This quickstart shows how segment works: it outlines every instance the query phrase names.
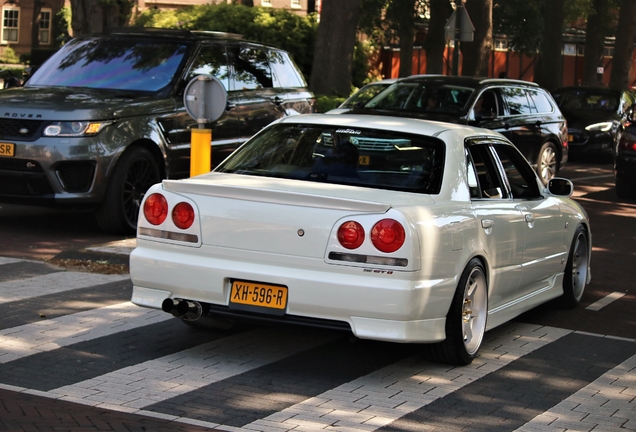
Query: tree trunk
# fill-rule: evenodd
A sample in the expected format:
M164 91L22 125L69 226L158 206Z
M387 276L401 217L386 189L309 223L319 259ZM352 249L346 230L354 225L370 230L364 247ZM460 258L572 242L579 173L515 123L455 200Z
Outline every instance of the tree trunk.
M541 51L539 55L535 71L535 77L534 81L550 91L562 86L562 55L563 33L564 10L565 0L547 0L545 3L544 15L544 27L541 45Z
M445 40L445 25L452 13L452 9L448 0L429 0L430 12L429 28L425 45L426 55L426 73L431 74L442 74L444 70L444 52L446 43Z
M35 50L39 48L39 34L40 20L40 16L42 5L42 0L34 0L33 7L33 13L31 33L31 51Z
M608 5L606 0L594 0L594 11L588 15L586 29L584 81L584 85L600 85L599 78L597 71L597 67L602 66L605 35L604 16L607 12Z
M130 18L132 12L133 2L129 0L116 0L115 2L103 3L98 0L71 0L72 21L71 25L74 37L94 33L101 33L106 27L120 27L126 25Z
M636 41L636 1L632 0L622 0L620 9L612 67L609 87L619 89L626 89L629 85L629 76L632 63L632 58L634 51L634 45Z
M397 25L397 31L399 39L400 55L400 60L399 77L405 77L413 74L412 68L413 62L413 47L415 36L415 0L393 0L388 9L387 13Z
M351 80L353 55L356 38L357 23L360 15L360 0L348 0L344 1L332 0L324 0L322 4L321 15L316 37L316 44L310 81L311 90L317 95L340 96L348 96L351 91Z
M461 42L461 50L463 59L462 64L462 75L467 76L488 76L488 64L493 44L492 35L492 30L493 24L492 20L493 0L467 0L465 7L475 28L474 39L472 42Z

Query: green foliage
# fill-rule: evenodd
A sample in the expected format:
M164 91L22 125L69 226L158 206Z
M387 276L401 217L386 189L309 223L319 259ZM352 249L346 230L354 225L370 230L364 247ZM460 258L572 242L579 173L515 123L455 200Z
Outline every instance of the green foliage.
M507 35L510 48L530 56L535 55L540 48L544 26L543 13L544 3L551 0L495 0L493 11L493 34ZM593 0L567 0L565 4L565 16L563 26L564 28L580 18L585 18L593 9Z
M0 63L11 64L15 64L20 63L20 58L18 57L13 49L7 46L3 50L2 54L0 57Z
M222 3L209 5L193 6L178 10L149 10L142 13L135 21L134 25L147 27L176 28L195 30L217 31L241 34L247 39L269 44L289 51L305 76L309 76L313 59L316 32L318 23L314 14L307 16L300 16L286 9L279 9L256 7Z
M64 7L54 16L52 24L53 39L59 47L60 46L70 39L70 31L72 15L71 14L71 7Z
M337 107L342 103L343 103L346 98L342 97L321 95L316 95L316 105L315 107L317 112L322 113L326 112Z

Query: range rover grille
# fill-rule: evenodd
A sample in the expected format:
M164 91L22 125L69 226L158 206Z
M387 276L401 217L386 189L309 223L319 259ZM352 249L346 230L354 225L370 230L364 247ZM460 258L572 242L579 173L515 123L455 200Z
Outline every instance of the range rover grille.
M39 132L44 122L37 120L11 119L0 118L0 139L5 140L33 141L39 137Z

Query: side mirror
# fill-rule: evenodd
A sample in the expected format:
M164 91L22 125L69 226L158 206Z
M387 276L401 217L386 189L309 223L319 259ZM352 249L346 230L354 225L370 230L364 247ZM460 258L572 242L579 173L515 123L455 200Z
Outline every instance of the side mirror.
M554 178L549 181L548 186L548 190L552 195L559 196L564 196L569 197L573 194L574 188L573 184L570 180L562 178Z

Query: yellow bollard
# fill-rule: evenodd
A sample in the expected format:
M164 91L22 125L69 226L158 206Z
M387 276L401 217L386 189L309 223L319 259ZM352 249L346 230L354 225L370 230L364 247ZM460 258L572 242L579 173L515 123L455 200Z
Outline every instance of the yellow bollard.
M211 140L212 134L210 129L191 129L191 149L190 172L191 177L210 172L211 170Z

